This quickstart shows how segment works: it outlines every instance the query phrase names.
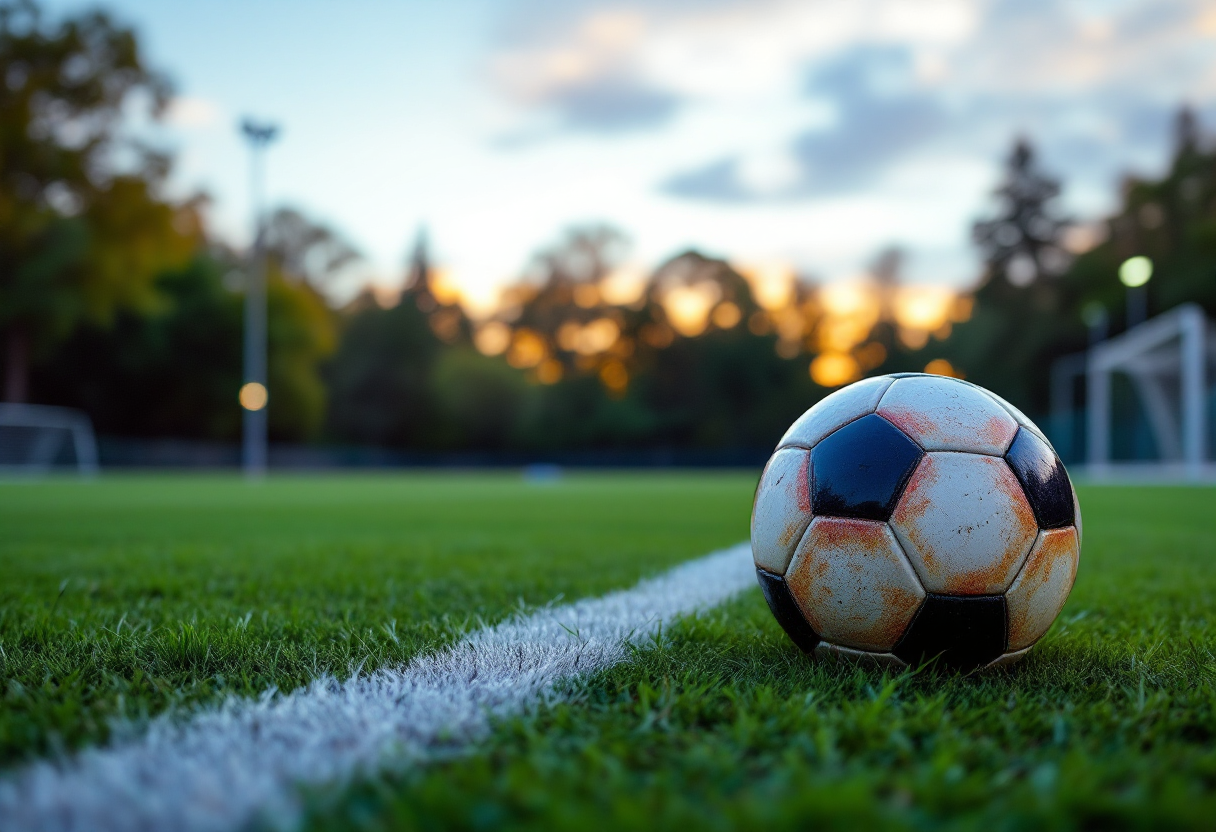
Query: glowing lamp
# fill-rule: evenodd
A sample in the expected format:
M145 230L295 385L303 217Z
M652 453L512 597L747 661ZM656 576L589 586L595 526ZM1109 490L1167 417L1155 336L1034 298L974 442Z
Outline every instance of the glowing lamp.
M1146 256L1134 256L1124 261L1119 268L1119 280L1126 286L1130 288L1140 287L1146 284L1152 276L1153 270L1153 262Z
M268 390L263 384L256 382L248 382L241 387L239 393L239 402L244 409L251 411L258 411L264 408L268 401Z

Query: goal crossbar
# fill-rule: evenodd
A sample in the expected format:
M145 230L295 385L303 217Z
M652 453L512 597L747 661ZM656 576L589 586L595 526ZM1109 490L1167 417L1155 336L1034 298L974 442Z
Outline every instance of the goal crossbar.
M45 473L53 467L65 437L70 436L78 471L85 475L95 474L99 467L97 446L91 422L83 411L65 407L12 403L0 403L0 428L15 428L35 431L33 440L18 449L19 460L0 462L0 470L10 473L36 474Z
M1086 379L1087 427L1086 460L1091 471L1098 472L1110 463L1112 406L1110 381L1114 372L1126 373L1134 384L1164 460L1181 462L1190 475L1200 476L1208 459L1208 367L1216 365L1216 333L1199 306L1188 302L1095 346L1085 355L1084 370Z

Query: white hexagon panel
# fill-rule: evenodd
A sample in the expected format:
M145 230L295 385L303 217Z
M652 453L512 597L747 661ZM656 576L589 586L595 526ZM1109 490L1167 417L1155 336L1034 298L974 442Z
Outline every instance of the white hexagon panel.
M1047 438L1035 423L1031 420L1019 409L997 394L984 388L976 388L981 390L1001 405L1015 420L1019 425L1026 428L1038 436L1046 442Z
M817 403L796 420L778 443L779 448L792 446L811 448L828 435L839 428L864 416L874 412L884 394L894 381L889 375L862 380L834 392Z
M1036 518L1019 481L1002 458L970 453L935 452L926 454L911 477L890 519L891 526L927 592L948 595L998 595L1008 589L1039 534Z
M1005 453L1018 430L1018 423L1001 405L979 388L949 377L935 376L916 376L897 379L883 395L876 412L896 425L927 451L966 451L999 456Z
M755 565L777 575L784 575L796 545L811 521L810 452L799 448L790 448L777 451L768 462L758 484L751 520L751 539Z
M883 652L891 650L899 640L925 597L925 593L889 527L884 522L834 517L816 517L797 547L785 577L790 592L806 620L820 637L835 645L867 651Z
M1006 593L1008 617L1008 650L1015 651L1028 648L1046 633L1066 602L1075 580L1079 558L1079 540L1077 532L1073 527L1041 531L1021 570Z

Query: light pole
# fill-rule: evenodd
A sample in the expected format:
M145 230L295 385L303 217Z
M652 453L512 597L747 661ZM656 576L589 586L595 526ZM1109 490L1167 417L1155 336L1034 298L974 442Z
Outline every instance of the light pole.
M1132 329L1147 319L1147 284L1153 274L1153 262L1146 256L1134 256L1124 261L1119 268L1119 279L1127 289L1127 314L1126 329Z
M1091 348L1107 338L1109 323L1109 316L1104 305L1098 301L1091 301L1083 306L1081 310L1082 319L1087 328L1088 342L1088 347Z
M247 274L245 301L244 381L238 397L243 411L243 468L247 479L261 479L265 474L267 462L267 314L265 257L263 220L264 150L278 135L278 126L247 118L242 121L241 131L249 143L251 151L251 198L253 209L254 237Z

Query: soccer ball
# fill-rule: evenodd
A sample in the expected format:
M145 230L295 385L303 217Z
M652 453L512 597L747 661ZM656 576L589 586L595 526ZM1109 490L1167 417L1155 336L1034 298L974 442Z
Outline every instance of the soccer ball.
M830 395L802 415L785 434L761 475L753 506L751 540L759 582L773 614L796 646L818 656L842 655L901 667L934 660L940 665L965 669L999 666L1020 659L1049 628L1066 601L1076 576L1081 538L1081 511L1065 468L1042 433L1024 414L997 396L971 383L943 376L903 373L861 380Z

